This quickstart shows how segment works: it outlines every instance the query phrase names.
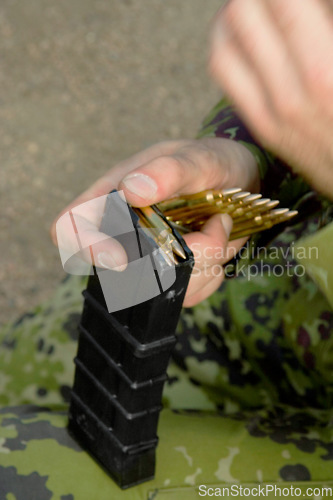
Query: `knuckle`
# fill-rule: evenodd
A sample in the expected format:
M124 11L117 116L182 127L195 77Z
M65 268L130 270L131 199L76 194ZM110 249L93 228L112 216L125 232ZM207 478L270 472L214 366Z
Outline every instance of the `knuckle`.
M178 163L176 159L173 155L167 155L163 154L155 159L154 160L154 166L158 169L159 169L163 170L173 168L178 166Z
M191 174L193 178L197 177L198 188L202 187L201 184L214 185L221 169L220 164L220 159L218 151L210 144L204 141L198 140L194 148L188 156L189 163L191 166Z
M246 32L248 33L244 33L244 40L246 40L246 50L249 56L255 58L258 53L259 44L255 33L251 32Z
M218 163L218 156L217 151L203 142L198 142L199 151L200 155L200 164L204 169L206 168L210 168Z
M167 174L171 177L175 179L179 183L187 174L187 167L185 163L181 158L176 155L163 155L155 160L155 164L156 168L162 172L163 174Z

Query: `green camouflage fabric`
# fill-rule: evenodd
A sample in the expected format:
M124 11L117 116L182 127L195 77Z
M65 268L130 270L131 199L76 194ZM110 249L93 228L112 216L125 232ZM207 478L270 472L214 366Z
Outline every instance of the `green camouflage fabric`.
M46 407L26 406L8 407L0 411L1 446L0 479L0 500L86 500L91 499L102 500L117 499L128 500L199 499L199 486L220 487L262 487L268 485L283 488L291 486L301 488L302 494L309 488L333 487L333 482L328 480L332 469L332 431L319 424L314 416L296 411L287 419L275 413L258 412L255 416L239 415L232 417L210 411L163 410L161 414L159 428L160 443L157 449L157 463L155 480L121 491L88 454L81 450L66 430L67 408L63 405L50 405ZM312 499L325 498L318 495L305 495ZM267 497L274 498L273 491Z
M227 412L284 405L306 409L310 407L330 410L333 406L333 374L332 370L333 354L333 317L332 306L317 285L305 271L308 266L311 271L318 270L321 252L327 251L327 237L330 236L330 247L333 248L333 224L325 230L325 245L319 247L314 238L310 247L300 243L291 249L287 241L293 241L299 227L290 228L266 249L266 257L246 261L246 265L240 260L237 266L238 277L228 281L207 300L193 308L184 310L178 326L178 342L173 358L187 373L193 382L198 383L210 396L219 407ZM328 284L323 265L318 277ZM324 263L330 270L329 260ZM260 249L253 247L253 253ZM312 251L313 259L309 258Z
M251 240L232 269L236 277L225 281L221 289L199 305L182 311L177 333L178 341L168 370L169 378L165 386L163 398L164 407L159 421L156 478L123 492L82 448L67 433L67 411L74 371L73 359L77 348L77 326L82 309L81 291L85 288L85 278L68 276L49 301L0 331L0 500L57 500L156 499L161 500L196 499L201 497L199 487L205 485L213 488L254 487L298 487L305 498L324 498L321 488L332 487L333 443L332 371L333 359L333 273L331 264L333 245L333 227L329 202L318 198L312 213L273 238L268 246L260 247L261 239ZM298 197L312 196L301 180L293 179L292 188L285 196L296 205ZM257 147L258 157L266 154L248 138L248 147ZM240 125L235 126L232 139L239 139ZM276 491L264 490L268 498L276 497ZM224 103L218 112L231 115ZM288 192L288 184L282 182L283 190Z
M164 407L159 421L156 479L122 492L88 454L81 450L67 432L67 402L74 371L72 360L76 353L77 324L82 306L81 292L85 281L76 277L68 277L50 301L1 332L2 407L0 414L0 499L34 500L55 499L157 499L199 499L199 486L208 485L215 488L241 486L245 488L262 487L299 487L303 497L309 489L332 487L333 433L333 416L330 407L300 407L282 404L273 396L280 391L277 386L272 396L266 379L257 369L254 354L248 359L236 334L242 330L226 328L225 345L220 351L228 349L230 362L238 369L211 361L207 338L213 338L226 324L225 306L240 308L243 300L239 293L244 287L239 278L229 282L216 296L223 305L220 315L216 314L218 301L209 300L189 310L184 310L179 328L180 340L177 351L183 349L181 338L187 325L193 355L183 359L187 372L173 362L169 368L169 379L164 392ZM317 381L309 376L304 384L296 385L287 369L281 381L285 393L287 385L292 393L303 393ZM292 352L302 359L303 351L297 352L299 344L291 342L298 330L297 320L294 329L290 328L289 363L293 369ZM323 301L323 296L316 287L309 289L309 301L303 302L299 315L300 321L316 293ZM265 312L265 306L254 315L260 318L271 312L271 304ZM227 294L230 283L240 283L238 291ZM246 377L246 383L238 384L237 373ZM265 497L274 498L277 492L269 490ZM318 346L315 342L310 349L315 354ZM269 331L264 340L273 338ZM294 369L298 380L303 378ZM245 313L242 321L249 321ZM319 498L315 495L306 498Z

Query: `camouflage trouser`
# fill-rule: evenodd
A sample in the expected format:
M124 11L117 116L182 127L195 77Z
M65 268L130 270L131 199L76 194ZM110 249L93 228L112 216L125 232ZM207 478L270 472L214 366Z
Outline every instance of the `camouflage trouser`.
M84 286L82 279L71 277L61 284L51 301L7 327L0 334L1 393L0 398L0 499L34 500L107 499L185 499L200 498L198 485L258 487L273 484L281 489L291 485L304 489L331 485L333 452L332 371L333 316L331 307L317 287L307 276L298 272L292 254L288 255L289 273L280 253L254 262L246 270L252 269L252 279L246 273L228 282L209 299L191 309L183 311L178 330L179 337L163 398L165 408L160 416L156 476L154 480L122 492L94 461L72 439L66 431L68 398L73 377L77 337L77 324L82 305L81 291ZM287 242L295 240L295 235L288 231L275 247L286 248ZM279 272L272 272L273 266L283 266L285 272ZM325 497L317 490L307 498ZM265 496L276 497L274 491Z

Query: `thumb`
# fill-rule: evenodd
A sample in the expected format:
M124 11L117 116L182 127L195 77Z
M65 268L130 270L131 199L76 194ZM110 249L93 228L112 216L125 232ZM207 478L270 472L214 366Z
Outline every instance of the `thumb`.
M202 140L190 141L184 144L172 154L160 156L134 170L125 176L120 183L119 188L123 190L128 201L135 206L144 206L154 204L178 194L190 194L220 186L230 187L231 180L230 175L231 156L228 149L230 141L223 139L215 139L214 147Z

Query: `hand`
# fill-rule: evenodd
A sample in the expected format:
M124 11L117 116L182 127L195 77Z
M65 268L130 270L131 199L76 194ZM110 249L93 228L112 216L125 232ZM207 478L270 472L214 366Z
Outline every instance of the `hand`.
M59 217L67 211L92 199L97 199L92 209L90 204L79 209L81 240L85 249L82 253L83 258L90 257L89 246L97 241L98 250L93 253L97 256L95 264L121 271L126 266L127 260L125 251L119 243L111 238L105 239L98 230L103 212L103 206L99 206L98 198L116 188L123 190L127 201L137 207L150 205L169 198L175 195L196 193L206 189L238 187L255 192L259 191L259 175L254 157L244 146L228 139L216 138L207 138L199 140L184 140L165 142L153 146L137 154L115 166L86 191L63 210ZM247 238L227 244L232 225L232 219L227 215L216 215L208 221L202 231L188 234L184 237L189 247L194 250L195 264L184 304L189 307L201 301L215 291L223 280L223 272L217 273L216 267L230 259L245 242ZM77 243L68 226L68 232L62 240L69 254ZM51 229L52 240L56 243L55 221Z
M231 0L218 13L213 25L210 67L214 76L236 105L244 120L262 144L290 165L317 189L329 197L333 196L333 5L332 0Z

